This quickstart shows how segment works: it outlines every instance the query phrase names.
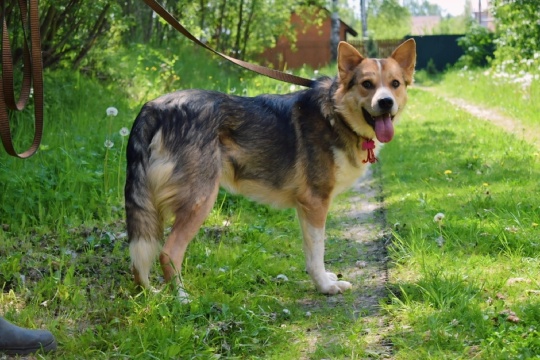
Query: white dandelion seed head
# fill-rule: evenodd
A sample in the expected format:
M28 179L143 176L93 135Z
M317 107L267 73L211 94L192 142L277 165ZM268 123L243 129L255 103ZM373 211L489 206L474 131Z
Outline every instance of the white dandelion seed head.
M116 116L118 115L118 111L117 108L113 107L108 107L106 110L107 117L108 116Z
M109 149L113 147L114 145L114 144L111 140L107 139L104 143L104 146Z
M289 314L290 316L290 310L289 310L285 308L285 309L282 310L284 314L288 316Z
M439 223L437 222L441 222L444 218L446 216L442 213L437 213L434 217L433 221Z
M123 137L127 136L130 133L128 128L124 127L122 127L119 132L119 134Z

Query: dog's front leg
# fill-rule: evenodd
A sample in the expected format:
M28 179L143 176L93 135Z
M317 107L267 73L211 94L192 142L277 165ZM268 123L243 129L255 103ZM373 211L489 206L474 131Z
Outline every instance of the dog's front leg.
M325 242L325 223L328 206L321 204L317 206L308 206L304 205L297 208L298 215L303 234L303 247L306 260L306 269L313 280L319 292L326 294L334 294L341 293L345 290L349 289L353 286L348 282L338 280L336 275L325 270L324 262Z

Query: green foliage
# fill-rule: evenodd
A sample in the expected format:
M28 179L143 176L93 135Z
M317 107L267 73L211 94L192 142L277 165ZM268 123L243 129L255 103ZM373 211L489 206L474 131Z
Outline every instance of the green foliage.
M108 0L91 1L49 0L39 2L42 26L41 26L43 61L45 67L56 67L62 65L66 67L79 68L83 60L93 48L104 48L113 44L110 40L115 37L110 34L113 30L112 23L117 22L120 9L116 1Z
M440 6L436 4L433 4L426 0L421 1L417 0L405 0L402 5L408 9L412 16L437 16L435 15L441 16L442 10Z
M479 67L484 67L488 65L493 58L495 49L494 38L494 34L484 27L473 23L469 28L465 36L458 39L458 45L464 50L465 54L460 58L458 66Z
M495 40L497 48L495 54L497 63L509 60L520 62L521 60L534 59L538 58L540 53L540 2L536 0L494 0L492 7L492 12L497 22L497 35Z
M371 0L368 4L368 32L371 37L377 40L380 39L392 39L401 38L410 33L411 29L411 15L409 11L406 7L401 6L397 0Z
M425 71L426 71L428 75L433 76L438 74L438 71L434 61L432 58L430 58L427 64Z
M440 23L433 29L432 33L433 35L440 34L465 34L470 26L471 20L470 16L464 15L458 16L447 16L441 19Z

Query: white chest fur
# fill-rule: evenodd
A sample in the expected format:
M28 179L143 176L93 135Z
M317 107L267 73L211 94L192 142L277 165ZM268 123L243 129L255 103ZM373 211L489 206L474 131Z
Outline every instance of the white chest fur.
M344 152L338 149L334 149L334 156L336 168L336 181L334 189L332 193L332 197L333 197L346 190L352 186L356 181L359 178L364 174L369 164L365 164L358 160L356 165L352 163Z

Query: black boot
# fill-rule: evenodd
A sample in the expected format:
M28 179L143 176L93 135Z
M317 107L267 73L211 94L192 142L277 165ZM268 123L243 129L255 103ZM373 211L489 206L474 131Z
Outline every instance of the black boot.
M10 323L1 317L0 318L0 352L9 355L26 355L39 351L37 350L50 351L55 350L57 346L55 338L49 331L43 330L32 330L19 327Z

